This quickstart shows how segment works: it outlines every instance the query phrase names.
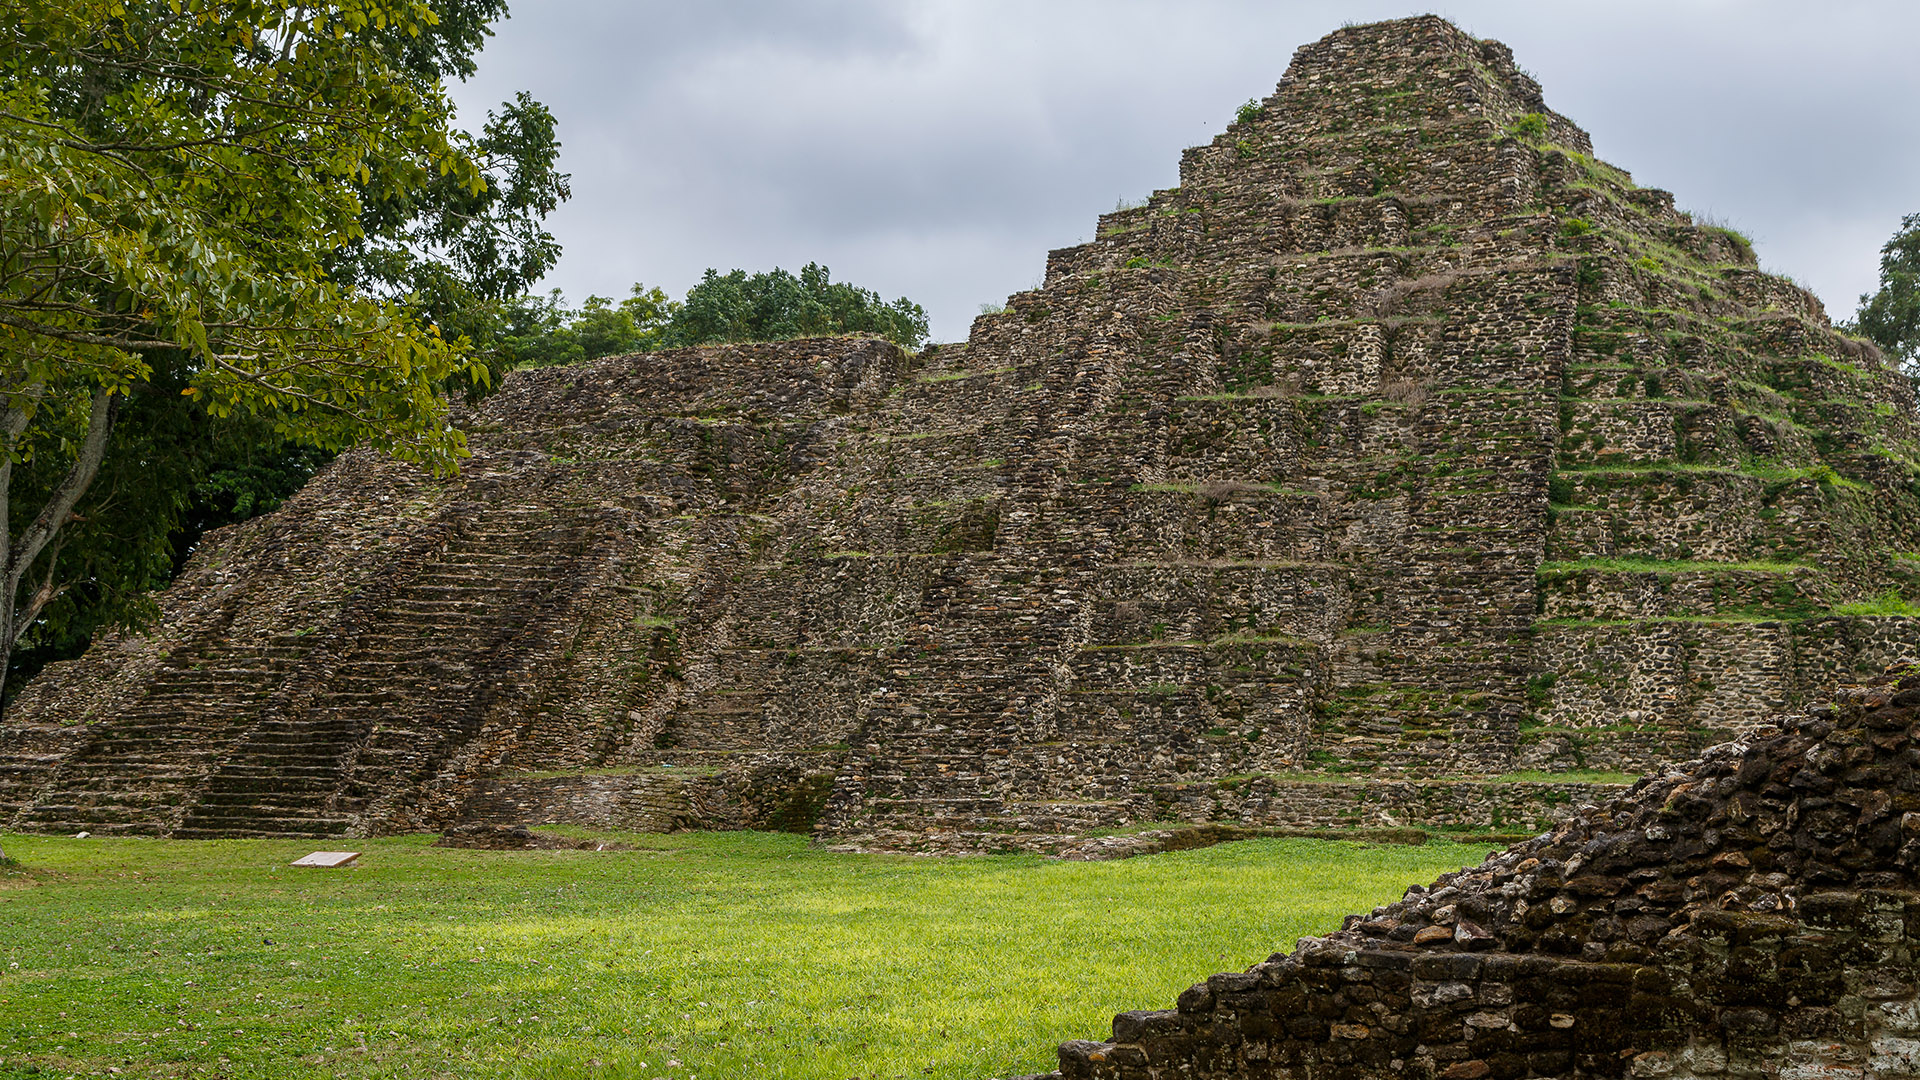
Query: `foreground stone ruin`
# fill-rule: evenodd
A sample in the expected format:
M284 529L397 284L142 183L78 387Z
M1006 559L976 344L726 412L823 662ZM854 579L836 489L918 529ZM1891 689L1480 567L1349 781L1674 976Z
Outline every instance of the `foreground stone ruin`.
M1181 161L1181 186L1100 218L1095 240L1050 254L1044 284L975 322L969 341L912 355L859 338L696 349L518 373L462 416L474 457L445 481L361 452L345 455L276 515L211 536L161 604L154 634L109 640L34 681L0 727L0 824L13 829L206 835L367 835L464 823L813 829L840 842L931 849L1058 848L1087 831L1161 819L1288 827L1409 826L1534 830L1619 786L1552 779L1572 769L1638 774L1731 739L1915 652L1920 631L1896 595L1920 572L1912 391L1875 350L1833 331L1814 296L1757 268L1747 244L1593 158L1587 135L1551 110L1505 48L1424 18L1341 31L1300 51L1276 93Z
M1382 1080L1639 1077L1690 1080L1748 1077L1883 1080L1920 1076L1920 1001L1915 952L1920 936L1920 674L1909 673L1775 733L1715 746L1700 760L1635 785L1628 794L1582 810L1554 830L1375 910L1243 973L1217 975L1180 995L1177 1009L1116 1016L1112 1041L1063 1045L1059 1077L1082 1080L1208 1080L1219 1078Z

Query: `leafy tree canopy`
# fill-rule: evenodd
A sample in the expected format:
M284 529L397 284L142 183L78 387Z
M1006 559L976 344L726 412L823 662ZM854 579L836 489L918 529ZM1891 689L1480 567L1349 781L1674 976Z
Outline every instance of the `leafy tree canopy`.
M562 293L557 289L544 296L523 296L504 305L493 334L494 350L504 367L541 366L570 363L627 353L652 351L660 347L666 325L681 304L668 299L664 291L635 283L628 297L616 304L611 298L590 295L579 310L568 310Z
M662 341L667 348L710 343L761 341L865 332L883 336L907 348L917 348L929 335L926 311L905 297L886 304L876 292L845 283L831 282L827 268L811 262L797 276L780 269L750 275L737 269L723 276L710 268L666 325Z
M1904 216L1900 227L1882 249L1880 264L1880 287L1876 293L1861 296L1859 310L1850 328L1873 341L1890 357L1896 358L1911 375L1920 369L1920 213Z
M502 306L487 339L502 368L571 363L605 356L703 344L784 340L797 337L861 333L876 333L911 349L924 342L928 332L927 316L920 306L904 298L886 304L874 291L830 280L827 268L809 263L798 276L779 269L750 275L738 269L724 275L710 269L681 302L669 300L664 290L635 283L624 300L590 295L579 310L569 309L560 291L521 297Z
M153 480L185 467L195 488L247 461L240 440L329 451L362 443L445 470L465 453L440 389L450 381L486 382L488 369L466 354L455 317L469 298L517 296L556 254L536 222L565 192L565 178L552 171L553 118L524 95L491 117L478 138L455 129L442 78L471 72L473 55L505 0L354 0L298 5L242 0L0 0L0 517L0 657L50 604L77 589L100 591L146 564L101 555L73 573L75 516L102 521L124 511L139 519L180 494L112 481L122 467ZM185 450L193 424L240 423L195 445L235 448L225 463ZM158 559L152 529L131 544Z

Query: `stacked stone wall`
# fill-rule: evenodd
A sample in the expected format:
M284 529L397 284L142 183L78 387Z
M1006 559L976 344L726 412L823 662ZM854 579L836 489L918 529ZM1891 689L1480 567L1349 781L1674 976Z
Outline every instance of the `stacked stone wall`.
M1055 1079L1124 1080L1326 1077L1465 1080L1524 1078L1844 1077L1886 1080L1920 1074L1920 1000L1912 977L1920 908L1920 678L1909 673L1781 729L1765 729L1569 817L1549 833L1407 893L1402 901L1349 917L1337 933L1307 939L1245 972L1216 975L1182 993L1174 1009L1120 1013L1109 1040L1064 1043Z

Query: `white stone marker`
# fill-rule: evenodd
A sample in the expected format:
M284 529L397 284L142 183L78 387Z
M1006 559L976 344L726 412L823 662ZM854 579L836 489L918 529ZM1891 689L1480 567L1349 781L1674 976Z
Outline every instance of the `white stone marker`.
M302 867L336 868L344 866L358 858L359 852L323 852L311 853L292 862L291 866Z

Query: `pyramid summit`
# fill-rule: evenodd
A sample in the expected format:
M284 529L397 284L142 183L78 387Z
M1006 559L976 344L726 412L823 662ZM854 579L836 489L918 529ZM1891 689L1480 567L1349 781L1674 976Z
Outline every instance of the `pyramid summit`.
M1911 388L1872 347L1833 331L1816 297L1758 268L1744 238L1676 211L1672 197L1603 162L1503 47L1429 17L1344 29L1300 50L1275 93L1181 161L1181 186L1101 217L1094 241L1049 254L1044 283L975 322L968 341L908 355L878 339L844 338L690 349L518 372L460 416L474 456L451 480L364 452L346 453L276 514L210 535L161 605L152 634L107 639L28 685L0 728L0 821L15 829L202 835L369 835L465 823L790 828L873 847L1054 849L1087 830L1161 819L1318 827L1373 824L1535 828L1571 801L1601 801L1608 773L1641 773L1736 738L1920 649L1904 596L1920 597L1920 461Z

